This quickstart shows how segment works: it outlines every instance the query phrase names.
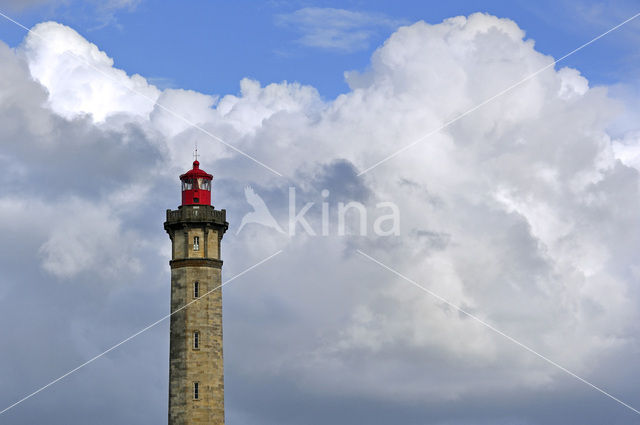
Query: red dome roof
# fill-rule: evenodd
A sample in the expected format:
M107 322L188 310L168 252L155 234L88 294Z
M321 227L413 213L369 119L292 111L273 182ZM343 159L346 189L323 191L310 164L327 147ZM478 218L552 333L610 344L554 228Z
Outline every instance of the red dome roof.
M193 162L193 169L188 171L187 173L180 175L180 179L182 180L186 178L203 178L212 179L213 177L212 175L207 173L199 168L199 160L198 162L197 160Z

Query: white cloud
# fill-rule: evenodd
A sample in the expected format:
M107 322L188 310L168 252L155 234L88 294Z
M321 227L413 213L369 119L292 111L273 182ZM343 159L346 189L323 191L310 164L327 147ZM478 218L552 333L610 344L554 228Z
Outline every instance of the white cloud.
M123 71L113 67L113 60L93 44L88 42L74 30L66 26L53 22L37 24L28 35L20 48L26 57L32 76L48 89L50 105L53 111L67 118L72 118L81 114L90 114L96 122L104 121L111 114L130 114L134 116L145 117L151 112L160 93L158 89L148 84L144 78L138 75L129 76Z
M632 167L640 171L640 133L636 131L626 134L622 140L615 140L613 143L613 149L616 157L627 166Z
M604 355L622 352L637 341L637 269L633 269L640 235L637 160L638 137L612 143L606 129L621 108L602 87L590 88L587 80L572 68L550 69L358 179L354 167L365 168L554 60L538 51L514 22L479 13L432 25L421 22L399 29L373 54L369 71L346 74L351 91L325 103L313 87L292 83L262 85L242 79L240 96L213 96L185 90L160 90L113 67L113 60L69 28L51 22L35 27L48 41L28 36L22 49L33 76L46 88L52 115L35 107L45 92L20 78L19 65L2 68L7 77L31 91L28 103L11 94L15 84L0 84L0 91L14 101L0 107L4 122L20 111L28 126L56 135L61 127L78 138L71 145L54 136L49 143L72 156L80 147L101 149L101 158L116 158L95 175L118 176L98 194L73 186L73 201L66 207L46 196L38 210L61 208L60 213L44 215L60 221L57 228L42 227L38 242L44 269L65 280L92 268L152 272L152 267L130 250L140 238L161 238L162 209L178 202L176 175L187 167L194 140L200 140L203 168L214 172L214 199L237 227L244 204L242 190L248 182L263 196L278 219L290 183L300 187L299 200L320 202L319 190L330 188L331 202L348 197L396 202L401 210L402 238L295 238L290 240L264 229L225 237L225 271L239 271L286 243L287 268L262 269L257 284L233 286L225 295L233 319L224 337L233 339L236 355L225 360L250 383L276 373L303 384L309 392L347 394L384 399L460 399L481 391L508 397L519 390L549 388L562 373L364 259L352 257L355 245L579 374L620 367L599 364ZM141 90L192 121L286 174L289 179L280 179L70 57L60 54L69 48L123 84ZM12 143L13 133L1 133L8 151L0 160L21 165L21 176L45 167L53 175L67 176L68 170L52 166L46 154L35 158ZM145 161L128 157L151 146L157 149L155 161L138 170ZM33 149L44 149L34 130L23 141ZM3 204L27 205L30 198L15 196ZM312 215L312 225L319 229L319 215ZM35 109L32 119L25 111Z
M307 7L288 14L277 15L276 24L286 27L292 27L302 34L301 38L296 41L304 46L349 52L367 48L372 38L382 30L394 29L406 22L397 19L393 19L381 14L332 8Z

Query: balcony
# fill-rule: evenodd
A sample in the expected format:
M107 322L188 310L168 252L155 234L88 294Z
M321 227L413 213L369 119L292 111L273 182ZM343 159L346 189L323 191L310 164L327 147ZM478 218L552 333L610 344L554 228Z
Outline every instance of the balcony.
M215 207L203 205L195 206L189 205L179 207L178 210L172 210L168 209L166 212L166 219L165 226L180 223L213 223L228 227L228 223L226 221L226 209L219 210L213 209Z

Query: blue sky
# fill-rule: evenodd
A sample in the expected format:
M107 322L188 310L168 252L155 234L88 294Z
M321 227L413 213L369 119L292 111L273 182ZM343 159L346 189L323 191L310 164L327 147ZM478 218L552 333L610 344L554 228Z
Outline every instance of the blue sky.
M399 25L423 20L429 23L438 23L446 18L481 11L515 20L536 43L537 50L558 58L637 12L638 3L630 1L605 2L591 1L450 1L446 2L326 1L322 2L284 1L255 2L242 1L193 1L180 3L157 1L140 1L128 6L106 11L91 2L69 2L17 9L6 6L4 11L28 27L44 20L53 20L71 26L114 58L115 65L131 73L139 73L161 86L187 88L210 94L238 93L240 78L247 77L258 79L263 85L273 82L296 81L316 87L323 97L330 99L348 90L343 75L344 71L365 69L371 54ZM593 84L636 83L639 69L636 44L640 39L640 22L632 22L622 30L612 34L564 61L565 65L578 68ZM348 42L342 43L346 48L315 46L300 41L308 29L294 19L285 25L281 18L303 8L340 8L369 16L365 21L347 19L344 32L365 30L367 34L365 41L353 46ZM25 31L4 19L0 24L0 33L4 41L15 47L24 37Z

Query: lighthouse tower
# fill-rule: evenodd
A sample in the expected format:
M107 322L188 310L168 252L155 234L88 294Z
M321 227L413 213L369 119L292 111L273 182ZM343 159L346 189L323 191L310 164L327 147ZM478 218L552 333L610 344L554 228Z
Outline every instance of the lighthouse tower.
M169 425L189 425L193 424L224 425L224 397L222 307L220 242L229 225L226 221L226 210L216 210L211 204L211 184L213 176L200 169L197 157L191 170L180 176L182 187L182 203L177 210L167 210L164 226L172 242L171 275L171 311L176 313L171 316L170 329L169 408Z

